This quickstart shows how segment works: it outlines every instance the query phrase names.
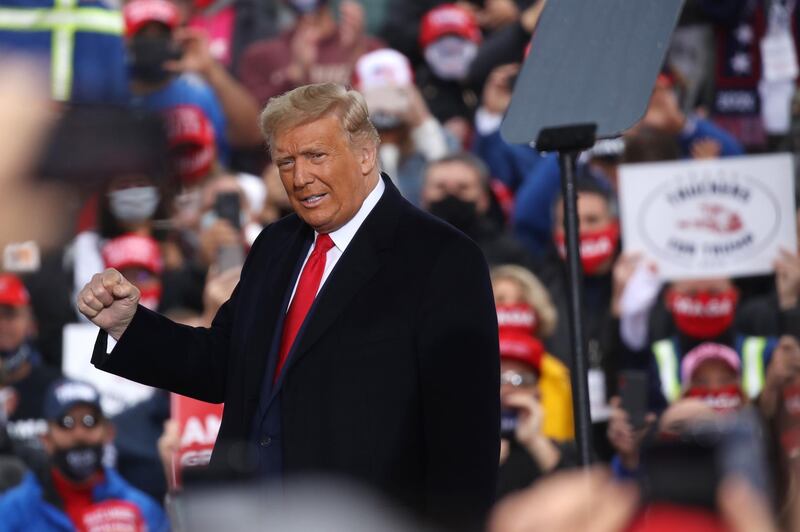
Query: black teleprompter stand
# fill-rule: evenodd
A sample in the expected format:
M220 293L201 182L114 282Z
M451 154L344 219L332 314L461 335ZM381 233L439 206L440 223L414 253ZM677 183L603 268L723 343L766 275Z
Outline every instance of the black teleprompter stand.
M501 126L501 135L510 143L530 144L533 139L536 150L558 152L562 181L569 289L569 324L572 346L571 378L576 442L581 466L589 466L592 458L591 422L589 411L587 351L582 315L582 269L580 259L576 185L576 166L578 154L593 145L596 139L616 137L640 119L650 98L654 82L661 68L684 0L560 0L547 2L534 34L530 52L520 72L509 107Z

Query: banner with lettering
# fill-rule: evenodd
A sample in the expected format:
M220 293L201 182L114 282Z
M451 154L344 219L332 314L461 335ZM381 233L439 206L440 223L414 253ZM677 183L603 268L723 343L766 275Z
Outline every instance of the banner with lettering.
M707 160L696 160L626 165L620 167L619 186L624 253L640 253L657 264L661 277L668 280L674 279L747 276L771 273L781 248L794 252L797 247L793 162L790 154L775 154Z
M171 394L171 418L178 423L178 431L180 436L178 450L173 459L173 473L170 481L171 487L179 487L181 483L180 471L187 467L208 465L220 426L224 404L211 404L176 394Z

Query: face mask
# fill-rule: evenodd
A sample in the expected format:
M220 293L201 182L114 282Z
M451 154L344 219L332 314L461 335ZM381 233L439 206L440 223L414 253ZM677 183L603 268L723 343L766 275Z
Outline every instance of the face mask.
M581 260L584 274L588 276L597 275L601 266L609 263L615 253L619 240L619 227L617 223L611 223L605 229L594 231L581 232L579 236ZM555 236L555 241L558 252L562 260L566 260L566 245L564 233L560 231Z
M721 412L732 412L741 408L743 404L743 396L739 385L734 384L717 390L712 390L702 387L695 387L691 388L685 393L685 397L697 398L702 400L716 411Z
M175 49L171 37L135 37L131 40L129 49L130 59L130 74L132 78L145 82L154 83L163 81L169 76L169 72L164 69L164 63L170 60L177 59L180 55Z
M671 312L676 326L681 332L691 337L701 339L709 339L717 337L730 327L733 321L738 296L735 290L731 289L719 294L701 293L690 295L684 295L671 290L666 295L667 306Z
M31 358L32 351L28 343L24 343L17 348L17 349L9 351L0 351L0 382L4 381L6 376L11 374L18 369Z
M476 203L464 201L457 197L448 194L443 200L429 204L429 212L433 215L452 225L456 228L468 234L473 229L478 216Z
M140 298L139 303L146 308L153 311L157 311L162 294L162 287L160 283L145 289L140 290Z
M507 330L513 330L533 336L535 336L538 328L538 321L537 316L533 308L526 304L522 303L510 305L500 304L496 305L498 323L498 327Z
M440 39L431 44L425 49L424 54L427 63L435 75L444 80L463 80L467 75L469 68L477 53L478 47L476 43L460 37L448 36Z
M123 189L109 192L109 204L111 212L116 219L123 222L138 222L150 219L156 211L160 198L159 193L157 188L153 186L143 186Z
M69 479L75 482L81 482L85 481L102 468L102 457L103 449L102 445L80 445L70 448L57 450L53 456L55 466Z
M296 14L301 15L310 13L316 11L326 3L325 0L287 0L288 5Z

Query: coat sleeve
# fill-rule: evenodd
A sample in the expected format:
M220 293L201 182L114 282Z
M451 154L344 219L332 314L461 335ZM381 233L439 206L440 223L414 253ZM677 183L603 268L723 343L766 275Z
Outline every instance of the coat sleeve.
M243 285L247 285L248 273L252 269L266 229L253 245L243 267L240 281L229 300L221 306L209 328L180 325L159 314L139 306L131 322L112 351L107 353L107 334L103 331L99 332L91 360L92 364L99 369L147 385L159 388L207 402L220 403L224 401L231 336L234 319L234 309Z
M486 263L479 249L469 240L459 237L443 248L427 284L418 323L419 363L423 411L423 428L426 450L426 472L425 495L427 511L432 517L449 524L472 525L479 524L493 502L499 458L499 350L496 312Z

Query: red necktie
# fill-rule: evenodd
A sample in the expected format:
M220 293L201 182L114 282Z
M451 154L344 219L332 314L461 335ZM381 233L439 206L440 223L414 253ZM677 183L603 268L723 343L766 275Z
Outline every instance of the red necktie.
M279 359L273 377L273 384L276 382L299 330L317 294L326 264L326 254L334 245L328 234L318 234L314 247L302 271L291 303L284 321L279 353Z

